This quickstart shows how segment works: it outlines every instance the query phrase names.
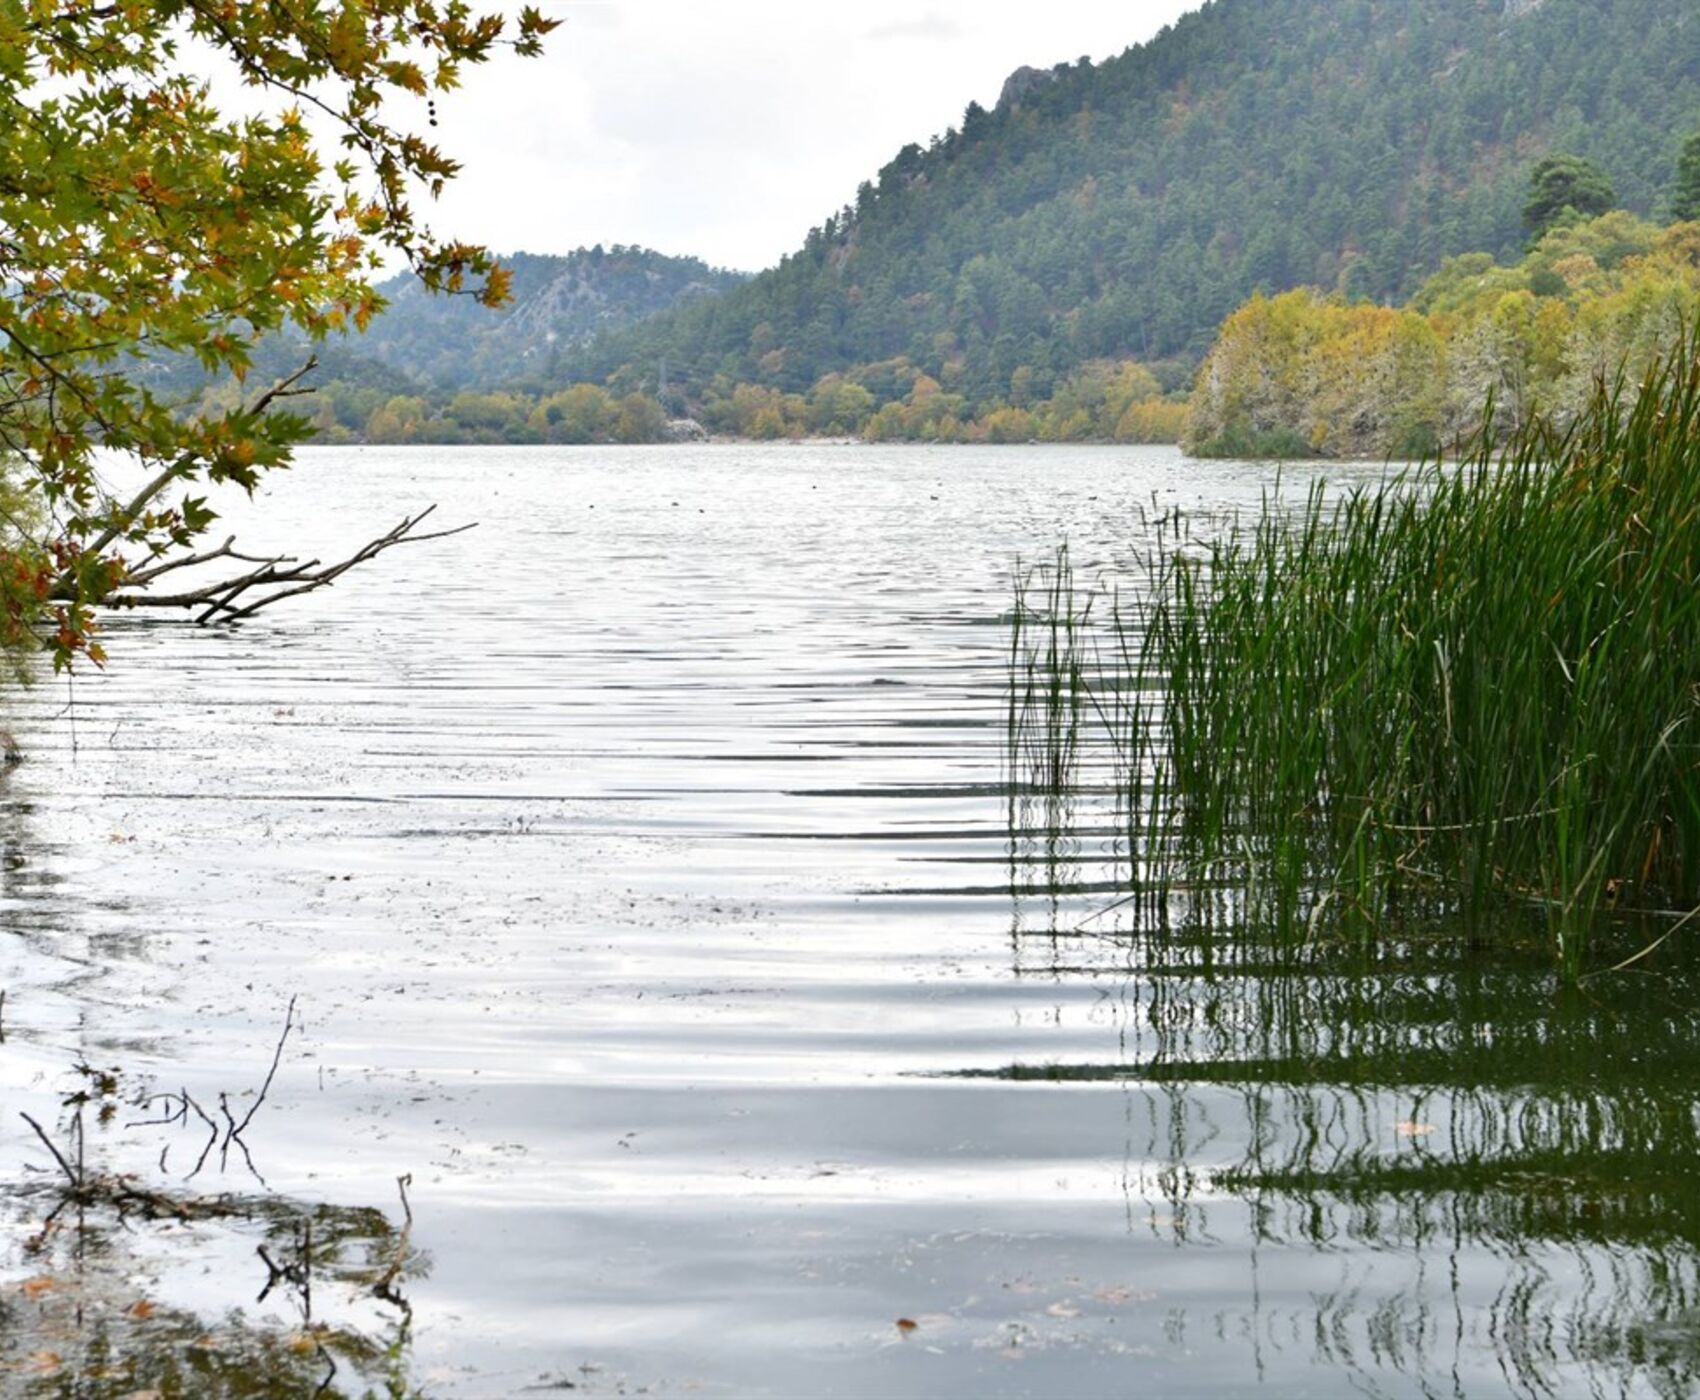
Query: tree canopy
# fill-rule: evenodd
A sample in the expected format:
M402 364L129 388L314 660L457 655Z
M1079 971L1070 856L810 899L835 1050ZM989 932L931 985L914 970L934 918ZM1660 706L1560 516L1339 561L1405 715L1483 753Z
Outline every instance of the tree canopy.
M1660 227L1619 209L1594 220L1556 227L1518 262L1500 264L1486 252L1448 259L1406 306L1393 309L1303 289L1249 302L1227 320L1199 376L1191 404L1188 445L1206 455L1413 457L1456 445L1478 431L1490 400L1500 432L1515 433L1538 419L1567 424L1586 412L1600 383L1623 373L1634 384L1700 314L1700 223Z
M1573 154L1558 154L1539 161L1531 173L1529 191L1522 212L1525 227L1535 241L1560 224L1593 218L1608 212L1617 206L1617 194L1610 178L1595 162Z
M502 49L533 56L555 23L528 7L511 16L426 0L356 0L288 6L169 0L148 4L94 4L79 0L0 0L0 453L25 497L40 502L40 520L13 519L0 555L0 641L26 645L45 630L58 665L81 653L100 661L92 607L159 573L213 523L204 488L226 482L249 490L311 430L305 419L281 410L299 374L253 388L241 402L191 415L149 386L149 361L189 354L209 372L248 378L256 342L289 326L312 341L366 325L382 305L374 283L386 258L402 257L430 289L502 302L507 278L485 248L434 236L411 202L439 194L458 166L418 129L437 125L436 97ZM252 99L239 111L220 111L203 76L213 64L230 69ZM111 488L111 453L125 458L140 484ZM313 131L329 131L340 148L328 159Z
M1696 131L1685 142L1679 158L1671 203L1672 218L1678 221L1700 221L1700 131Z

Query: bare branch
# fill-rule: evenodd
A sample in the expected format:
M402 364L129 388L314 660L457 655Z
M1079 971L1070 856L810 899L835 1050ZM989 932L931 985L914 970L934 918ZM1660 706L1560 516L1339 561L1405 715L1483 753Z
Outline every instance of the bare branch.
M311 389L300 389L296 387L300 381L318 367L319 362L315 353L297 370L277 382L244 411L246 416L258 416L279 399L311 393Z
M234 549L235 536L231 536L218 549L171 559L148 568L128 571L125 576L124 586L135 587L146 585L167 572L208 562L225 557L256 564L275 564L294 561L291 556L279 556L267 558L242 554Z
M20 1115L31 1128L40 1141L46 1146L66 1176L73 1191L81 1191L83 1183L80 1174L73 1168L36 1119L26 1112L20 1112Z
M275 1048L271 1065L257 1094L240 1123L232 1125L226 1141L239 1138L249 1125L258 1109L264 1101L277 1071L285 1044L291 1031L295 1026L293 1019L297 998L292 996L288 1005L284 1027Z
M169 570L228 557L260 566L242 575L226 576L205 585L169 595L153 595L141 590L118 593L101 600L103 606L118 608L204 608L196 623L241 621L273 603L331 585L342 574L395 546L446 538L475 528L476 522L449 529L416 534L417 527L437 509L434 504L415 515L404 517L393 529L369 541L347 557L328 565L317 559L299 561L290 555L270 558L243 555L233 549L234 537L218 550L165 563L127 579L127 586L139 587ZM238 609L235 600L253 590L265 590L264 595Z

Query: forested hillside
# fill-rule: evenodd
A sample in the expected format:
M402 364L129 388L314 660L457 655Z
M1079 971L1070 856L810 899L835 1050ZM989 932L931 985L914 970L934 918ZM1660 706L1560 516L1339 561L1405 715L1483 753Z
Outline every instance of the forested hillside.
M882 403L948 402L951 420L1044 403L1085 365L1139 359L1172 391L1187 379L1223 320L1252 293L1309 285L1379 300L1405 300L1448 255L1477 250L1512 257L1524 240L1519 216L1532 162L1552 149L1590 156L1610 172L1626 208L1660 216L1681 141L1700 118L1700 7L1687 0L1218 0L1115 60L1016 75L993 111L970 105L960 129L904 150L784 263L728 294L694 301L560 357L558 384L579 378L654 391L661 359L695 405L730 404L736 384L806 395L831 374Z
M747 279L743 273L714 269L697 258L669 256L639 247L598 246L559 257L518 252L501 260L512 275L512 301L494 313L464 297L431 296L410 273L399 276L380 288L390 304L356 345L362 352L403 371L430 389L512 386L521 381L541 382L560 374L560 353L583 344L600 331L620 327L702 296L735 288Z
M495 310L470 298L429 294L409 272L381 286L387 305L362 335L324 340L313 347L298 333L283 333L260 342L254 355L253 378L268 383L299 368L310 352L319 359L309 410L323 439L474 441L541 440L526 425L546 387L559 380L562 354L607 328L623 326L682 303L740 286L748 274L712 268L697 258L669 256L636 246L599 246L558 256L518 253L501 259L512 275L512 298ZM230 377L212 383L190 356L154 357L144 375L154 393L203 410L229 408L243 401L243 387ZM662 432L664 417L652 397L642 408L591 395L590 435L651 440ZM586 440L575 421L569 440Z

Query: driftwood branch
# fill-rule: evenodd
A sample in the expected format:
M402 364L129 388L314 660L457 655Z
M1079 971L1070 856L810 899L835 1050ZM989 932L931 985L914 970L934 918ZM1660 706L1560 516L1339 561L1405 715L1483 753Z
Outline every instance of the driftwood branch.
M343 573L398 545L445 538L474 528L476 523L420 534L417 527L437 509L434 505L403 519L387 533L367 542L351 555L328 564L316 558L303 561L288 555L265 557L236 552L233 536L217 549L167 560L128 574L119 591L101 600L104 606L116 608L202 608L196 623L236 623L278 601L332 585ZM144 591L148 584L169 572L226 558L255 565L253 569L167 595Z

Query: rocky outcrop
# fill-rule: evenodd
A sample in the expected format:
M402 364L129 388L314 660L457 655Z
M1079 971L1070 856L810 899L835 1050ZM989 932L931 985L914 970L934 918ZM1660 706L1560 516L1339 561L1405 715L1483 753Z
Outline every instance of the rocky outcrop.
M1029 94L1036 89L1055 81L1057 75L1054 70L1024 66L1015 70L1005 81L997 105L1000 110L1017 105Z
M695 419L686 417L668 420L665 430L665 441L676 443L705 442L709 440L709 435L705 427Z

